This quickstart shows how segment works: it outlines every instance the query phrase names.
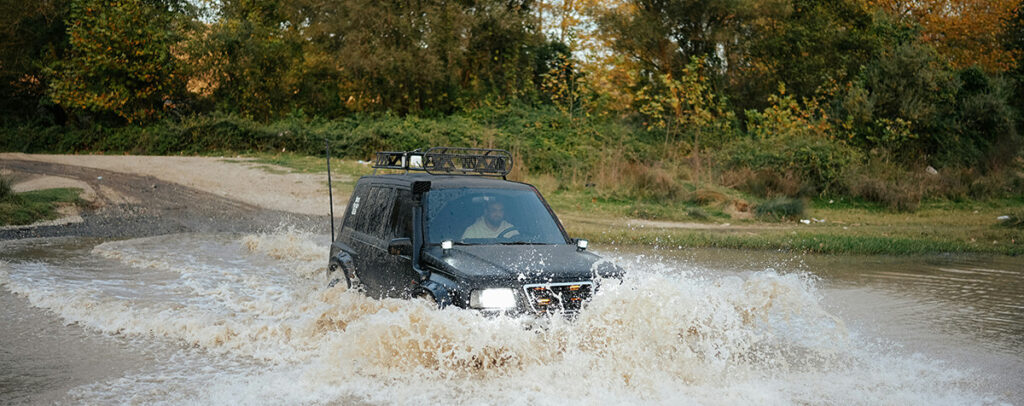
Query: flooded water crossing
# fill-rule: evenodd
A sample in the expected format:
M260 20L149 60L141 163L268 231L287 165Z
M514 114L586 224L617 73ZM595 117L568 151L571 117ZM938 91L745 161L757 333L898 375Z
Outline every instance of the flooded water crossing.
M622 284L602 290L573 322L553 318L545 328L524 328L520 320L455 309L436 310L415 301L373 300L340 287L325 289L326 235L285 230L264 234L178 234L123 240L66 238L0 241L0 403L139 404L569 404L1024 404L1024 259L972 257L831 257L721 250L595 248L630 272Z

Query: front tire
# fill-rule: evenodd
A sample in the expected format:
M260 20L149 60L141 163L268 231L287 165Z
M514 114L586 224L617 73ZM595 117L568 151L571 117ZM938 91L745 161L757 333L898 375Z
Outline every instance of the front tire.
M343 278L348 289L358 289L362 286L360 280L353 270L349 270L332 261L328 269L328 281L329 279L328 287L333 287L342 281ZM340 277L335 272L339 270L342 270Z
M418 290L412 294L412 299L416 301L421 301L429 306L433 308L438 308L440 307L436 299L433 294L429 291L425 290Z
M347 269L343 269L343 274L345 278L347 285L348 289L352 290L353 289L360 289L363 285L356 274L354 269L349 270Z

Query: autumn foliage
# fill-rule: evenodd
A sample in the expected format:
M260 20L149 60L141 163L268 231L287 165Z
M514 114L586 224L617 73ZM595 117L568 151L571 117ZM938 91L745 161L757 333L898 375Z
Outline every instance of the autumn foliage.
M111 149L140 152L196 152L196 148L316 150L327 137L351 154L432 141L507 147L532 160L529 169L587 184L597 179L631 179L668 190L651 196L679 196L680 182L715 183L783 194L833 193L875 190L843 183L875 172L857 168L879 162L916 173L927 167L985 174L1016 170L1021 164L1024 93L1024 12L1020 0L503 0L446 1L354 0L226 0L215 2L171 0L54 0L23 7L15 2L0 3L0 114L4 128L30 127L48 135L37 140L0 137L0 149L40 150L52 144L71 151ZM627 165L603 174L600 161L628 161Z
M68 55L48 71L51 78L49 94L53 101L72 113L80 111L104 115L115 115L129 122L144 121L160 116L165 101L179 94L183 80L179 72L180 60L171 54L178 38L173 22L175 17L157 5L142 1L120 0L72 0L68 20Z
M914 22L921 25L921 39L934 47L949 60L954 67L963 68L976 65L989 72L1001 72L1013 69L1022 57L1020 49L1007 49L1003 43L1006 30L1015 29L1009 24L1014 14L1021 6L1021 1L1014 0L869 0L871 4L880 7L900 19Z

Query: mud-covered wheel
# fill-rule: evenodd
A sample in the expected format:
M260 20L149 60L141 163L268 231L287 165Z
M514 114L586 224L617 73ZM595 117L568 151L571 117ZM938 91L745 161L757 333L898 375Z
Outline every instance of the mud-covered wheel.
M329 264L327 271L328 288L332 288L342 280L336 272L339 268L337 264L333 262Z
M354 269L344 269L343 273L348 289L358 289L362 286L361 282L356 274Z
M425 303L434 308L439 307L436 299L432 293L426 290L416 290L412 296L413 300L417 301L421 301Z
M328 287L333 287L339 283L341 283L343 278L348 289L359 288L361 284L358 278L353 271L345 269L336 263L330 263L328 270ZM339 274L339 270L344 271Z

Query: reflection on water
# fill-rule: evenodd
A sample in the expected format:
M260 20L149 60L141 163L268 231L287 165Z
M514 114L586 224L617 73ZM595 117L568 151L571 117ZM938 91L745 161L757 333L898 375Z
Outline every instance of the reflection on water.
M917 261L901 260L866 260L857 267L847 266L823 274L848 286L867 286L907 300L906 310L917 322L955 334L962 345L980 345L991 351L1004 352L1008 355L1019 355L1024 349L1024 260L1012 258L963 258L943 257Z
M971 404L1022 400L1023 358L1020 259L812 257L781 253L681 249L606 253L631 273L623 284L601 291L573 323L555 318L543 329L523 329L520 320L488 317L460 309L436 310L408 300L372 300L343 288L325 289L322 277L327 237L286 230L263 235L175 235L116 241L62 239L4 242L0 266L0 304L13 304L0 320L0 343L13 345L0 358L5 375L0 383L0 402L61 400L72 403L408 403L698 403L713 404L864 403ZM98 356L36 356L55 346L71 352L95 352ZM71 365L59 372L48 366L56 361ZM58 345L35 338L63 336Z

